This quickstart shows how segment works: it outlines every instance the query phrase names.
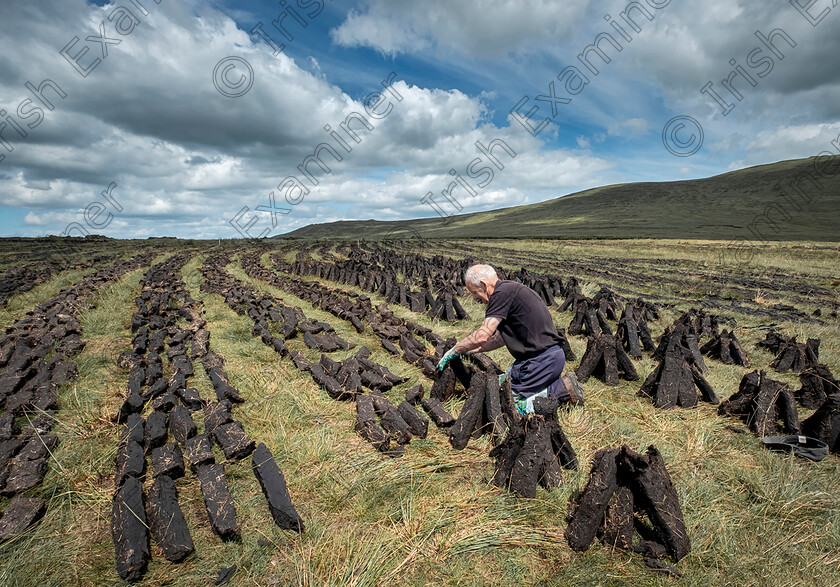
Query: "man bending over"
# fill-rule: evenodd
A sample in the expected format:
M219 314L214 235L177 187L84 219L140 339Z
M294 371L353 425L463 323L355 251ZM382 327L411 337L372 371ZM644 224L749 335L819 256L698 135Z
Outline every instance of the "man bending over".
M479 264L469 268L465 276L466 286L474 299L487 305L484 322L477 330L459 342L446 353L439 364L440 369L454 356L474 351L485 352L506 346L515 361L507 371L515 401L520 412L533 412L533 399L538 396L551 398L574 405L583 405L583 388L572 372L562 374L565 363L565 354L562 348L563 338L555 328L547 307L537 293L521 283L509 280L500 280L492 266Z

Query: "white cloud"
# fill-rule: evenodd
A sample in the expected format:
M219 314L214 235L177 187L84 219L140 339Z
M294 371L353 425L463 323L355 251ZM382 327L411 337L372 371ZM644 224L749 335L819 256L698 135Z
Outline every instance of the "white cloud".
M474 143L502 139L518 153L477 196L458 196L465 212L528 203L608 183L707 175L724 169L814 154L838 136L840 73L838 11L816 29L804 24L790 4L773 11L757 0L670 3L629 43L537 140L517 124L498 119L525 92L534 99L598 32L611 29L602 16L619 14L628 2L611 0L606 6L548 1L364 0L331 35L347 47L365 46L387 54L407 52L431 72L422 84L397 68L400 60L369 60L382 68L369 84L372 92L394 66L401 101L389 97L394 110L356 144L288 215L282 216L275 233L312 223L345 218L401 218L432 215L434 210L419 201L429 191L437 195L451 183L450 168L461 174L478 153ZM332 141L324 125L337 129L349 112L365 112L358 89L350 95L332 81L337 67L326 51L298 63L284 53L275 58L265 44L250 37L226 15L193 1L146 3L151 13L120 45L109 47L109 58L87 78L80 77L58 53L71 38L92 35L111 7L97 7L80 0L46 0L36 3L5 3L0 26L0 106L13 109L27 94L23 84L52 78L69 93L24 140L8 128L3 135L16 147L0 165L3 206L25 211L22 230L29 234L60 233L68 222L83 222L83 209L112 181L122 209L103 233L115 236L235 236L228 220L246 205L253 211L286 175L301 175L296 166L320 143ZM749 88L731 115L723 118L698 90L708 80L720 80L757 42L754 31L784 27L799 43L756 88ZM658 131L674 112L697 116L707 136L703 150L689 160L672 158L662 147ZM211 85L213 67L225 56L247 58L256 75L251 91L238 99L224 97ZM647 147L629 153L617 149L625 137ZM369 62L359 77L371 79ZM435 87L439 73L447 88Z
M613 123L609 125L607 134L612 136L631 137L645 135L649 130L650 126L647 120L640 118L633 118L626 120Z
M69 94L24 141L19 141L0 171L9 175L2 204L27 211L24 230L28 234L60 233L69 222L84 222L83 210L112 182L118 184L113 194L123 210L112 210L114 220L100 234L142 237L165 234L196 237L236 236L228 221L245 205L253 212L286 175L302 176L296 167L319 143L332 141L324 125L337 129L350 112L365 113L364 104L330 83L318 69L309 73L284 54L275 58L220 12L169 3L149 7L154 12L119 45L110 47L108 59L86 79L79 77L57 53L67 38L96 33L94 26L113 8L88 6L83 1L53 2L27 6L26 16L16 7L0 27L0 54L30 54L30 68L0 74L0 95L21 100L23 79L54 78ZM429 191L438 193L449 185L451 167L462 173L470 161L479 155L474 143L503 138L518 154L480 195L463 199L465 211L507 206L590 187L610 165L601 159L559 151L543 151L543 143L515 128L488 123L487 94L474 97L460 91L420 87L397 78L393 88L403 100L387 94L394 109L386 118L373 122L373 132L360 132L361 144L349 142L353 150L333 165L329 177L317 172L320 184L280 222L273 233L340 216L334 205L349 204L348 217L393 218L433 215L434 211L419 200ZM213 67L222 58L232 54L232 47L252 65L256 78L250 93L234 99L223 96L211 85ZM512 3L499 7L510 12Z
M585 12L587 2L560 2L548 0L428 0L421 2L414 0L368 0L363 11L351 10L343 23L331 32L334 41L348 47L369 46L385 54L412 53L431 48L440 49L453 49L479 56L496 55L536 46L568 35Z
M42 226L47 223L43 217L38 215L31 212L28 212L24 218L24 224L31 226Z
M824 150L836 155L839 150L831 144L833 140L840 144L840 122L805 125L787 125L777 129L758 132L754 138L746 144L745 150L748 154L746 158L732 162L730 169L738 169L753 165L808 156L815 156Z
M840 62L834 57L840 49L840 10L833 9L818 26L811 26L789 2L772 9L762 0L709 0L701 3L671 3L657 15L657 22L633 40L627 61L622 58L622 65L656 80L668 102L692 107L695 112L712 115L721 110L711 98L700 93L700 89L708 82L735 104L738 112L748 111L745 117L784 119L794 112L820 117L827 112L837 112L836 100L803 99L805 93L836 85L840 69ZM736 65L744 68L756 82L755 88L737 75L733 82L745 98L741 101L727 94L720 81L728 77ZM765 67L748 64L747 55L758 47L764 51L753 58L771 57L773 68L758 75ZM769 51L756 34L770 35L775 30L773 44L784 56L781 60ZM815 106L810 112L801 111L794 106L805 102ZM831 3L826 1L813 7L815 13ZM796 46L788 46L785 36L793 40Z

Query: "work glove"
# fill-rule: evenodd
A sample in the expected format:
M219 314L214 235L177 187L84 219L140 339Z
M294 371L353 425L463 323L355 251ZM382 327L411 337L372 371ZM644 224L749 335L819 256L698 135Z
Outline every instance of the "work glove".
M437 369L441 371L443 370L449 361L457 357L461 357L461 355L454 352L455 346L454 346L448 350L441 359L437 365Z

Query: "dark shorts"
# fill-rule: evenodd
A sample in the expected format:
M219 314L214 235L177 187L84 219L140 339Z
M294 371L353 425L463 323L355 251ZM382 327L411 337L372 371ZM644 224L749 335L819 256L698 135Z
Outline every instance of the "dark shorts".
M513 393L522 397L526 398L547 389L549 397L568 402L569 396L561 377L565 364L565 354L561 346L557 345L547 349L538 355L527 359L515 361L510 369L509 374Z

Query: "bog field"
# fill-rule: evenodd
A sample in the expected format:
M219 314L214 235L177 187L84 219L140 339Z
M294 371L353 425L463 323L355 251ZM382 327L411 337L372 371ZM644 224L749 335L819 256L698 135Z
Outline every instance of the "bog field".
M840 328L840 245L829 242L780 242L732 249L724 242L695 240L306 240L218 241L74 239L0 239L0 585L542 585L839 585L840 577ZM586 404L524 417L511 408L508 385L497 381L513 360L505 348L452 361L442 373L435 366L446 349L480 325L485 311L463 288L463 270L480 261L536 290L567 339L567 366L584 382ZM569 523L585 509L595 454L617 456L618 478L585 539ZM831 453L819 462L764 447L762 436L803 434L827 442ZM631 480L621 467L655 469L653 453L665 464L665 497L678 498L682 521L665 516L637 470Z

